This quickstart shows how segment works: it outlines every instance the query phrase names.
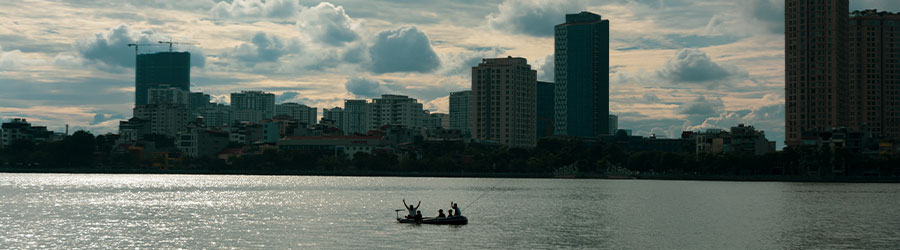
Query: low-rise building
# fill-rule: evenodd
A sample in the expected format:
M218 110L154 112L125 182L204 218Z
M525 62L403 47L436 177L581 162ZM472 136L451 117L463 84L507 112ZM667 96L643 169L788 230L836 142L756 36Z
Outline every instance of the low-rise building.
M344 154L351 160L356 153L362 152L371 154L374 149L384 147L387 143L379 136L290 136L276 142L279 150L302 150L328 154L332 154L336 156Z
M197 158L212 158L217 156L216 154L227 147L229 144L229 136L226 132L215 130L211 130L200 126L188 125L186 129L178 134L175 139L176 147L187 156Z
M730 132L727 132L720 129L710 129L702 133L693 133L689 136L695 141L696 153L711 153L715 154L722 153L730 153L745 154L762 155L774 152L776 146L774 141L768 141L765 137L764 131L758 131L752 126L741 124L735 127L731 127Z
M27 140L35 143L39 143L63 139L61 137L56 135L53 131L49 131L45 126L33 126L24 118L14 118L7 122L3 123L0 127L0 148L4 148L9 146L17 140Z

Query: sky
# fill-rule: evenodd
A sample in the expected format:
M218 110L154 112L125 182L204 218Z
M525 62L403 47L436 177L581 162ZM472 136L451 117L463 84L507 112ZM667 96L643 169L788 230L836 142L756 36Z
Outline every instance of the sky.
M755 126L782 147L784 139L784 0L517 0L398 0L390 1L368 0L325 1L289 0L141 0L107 1L95 0L35 1L3 1L0 5L0 119L19 117L60 132L67 125L99 134L117 131L118 121L131 117L134 99L134 51L127 43L183 42L174 49L192 52L191 90L211 94L215 102L229 103L229 93L245 90L260 90L275 93L277 102L297 102L321 108L341 107L344 99L372 98L384 94L401 94L417 98L432 112L448 112L449 92L470 89L470 68L485 58L513 56L527 58L540 80L553 81L553 26L564 21L564 14L591 11L610 21L610 110L619 116L619 128L630 129L637 135L677 138L684 130L699 131L711 128L727 128L742 123ZM872 9L900 11L900 0L851 0L851 10ZM168 50L166 46L143 46L141 54Z

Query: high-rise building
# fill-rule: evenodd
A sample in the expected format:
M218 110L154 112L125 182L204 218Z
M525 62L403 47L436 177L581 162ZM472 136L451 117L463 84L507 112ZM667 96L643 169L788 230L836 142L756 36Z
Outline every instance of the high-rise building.
M203 109L211 105L211 95L200 92L191 92L189 96L190 104L190 109L193 115L199 115Z
M471 138L471 116L472 114L470 108L472 104L471 94L471 90L464 90L466 91L450 92L449 103L450 129L459 130L465 138Z
M483 59L481 63L472 68L472 130L473 138L495 141L507 145L515 147L533 147L536 142L536 134L535 130L536 120L536 71L531 69L525 58L508 58Z
M344 118L344 110L340 107L333 107L335 108L327 109L323 109L323 117L322 119L334 121L336 125L336 127L340 128L343 120Z
M439 129L437 128L445 129L449 129L449 114L443 113L431 113L428 111L423 111L425 112L424 116L423 125L426 129Z
M609 130L608 134L613 135L615 135L618 130L618 116L616 115L611 115L613 114L609 115Z
M218 127L227 126L231 125L234 120L232 117L232 111L231 107L223 104L212 103L200 111L203 118L204 124L208 127Z
M368 104L366 100L345 100L343 112L344 117L339 127L345 134L350 135L356 133L361 134L365 134L369 131L368 116Z
M150 54L137 54L136 63L135 82L136 86L135 91L135 105L148 104L148 89L160 88L163 84L173 87L189 92L190 80L190 53L186 52L162 52Z
M278 104L275 106L276 110L276 115L285 115L289 116L298 122L310 126L317 124L317 115L318 109L315 107L310 107L306 105L295 103L285 103L281 104Z
M554 101L555 95L555 84L550 82L537 81L536 90L536 108L537 112L536 123L536 133L537 139L544 137L553 135L553 125L555 117L554 114L555 105Z
M382 98L375 98L372 102L368 104L368 124L371 129L377 129L385 125L401 125L409 129L421 128L424 116L423 105L416 100L407 96L399 95L382 95Z
M177 104L184 105L186 109L189 104L189 96L188 92L178 88L172 87L168 87L164 85L160 88L156 88L148 89L148 96L147 104Z
M155 134L173 137L188 124L188 109L186 108L187 104L150 104L136 105L133 111L133 117L136 118L149 121L150 125L150 133Z
M583 12L576 14L567 14L565 23L555 26L555 110L554 134L582 137L600 136L608 133L609 87L609 21L602 19L600 15L588 12Z
M258 122L263 119L272 118L275 114L275 98L273 93L265 93L261 91L243 91L240 93L231 93L231 106L233 110L233 118L241 118L241 121Z
M849 20L850 67L849 74L849 94L850 100L848 116L851 123L849 127L866 131L875 138L900 138L900 70L900 38L900 14L873 10L853 11Z
M803 133L829 131L833 128L848 126L849 95L848 91L849 81L849 27L849 4L848 0L819 0L815 1L799 0L785 0L785 7L785 102L786 114L785 121L787 146L801 145Z

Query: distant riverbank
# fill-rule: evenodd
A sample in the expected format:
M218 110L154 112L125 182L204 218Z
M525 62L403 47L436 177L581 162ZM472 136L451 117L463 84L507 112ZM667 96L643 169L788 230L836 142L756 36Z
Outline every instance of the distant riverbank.
M721 181L759 181L782 182L836 182L859 183L900 183L900 177L822 177L780 176L774 175L768 176L721 175L663 175L659 174L649 175L623 176L615 176L587 173L571 175L561 175L530 173L484 173L462 172L410 172L388 171L254 171L220 170L184 169L122 168L110 168L98 169L94 168L74 169L11 168L0 168L0 173L49 173L72 174L176 174L199 175L261 175L306 176L361 176L384 177L428 177L451 178L549 178L580 179L665 180Z

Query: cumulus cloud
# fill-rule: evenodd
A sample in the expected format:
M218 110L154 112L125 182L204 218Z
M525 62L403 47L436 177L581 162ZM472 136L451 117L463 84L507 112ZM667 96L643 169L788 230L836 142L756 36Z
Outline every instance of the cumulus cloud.
M360 27L360 24L351 19L346 13L342 6L336 6L327 2L322 2L315 6L304 9L298 16L297 24L302 33L316 41L325 44L335 46L341 46L347 43L358 40L360 36L357 31Z
M116 67L134 67L135 62L134 49L127 45L133 43L149 45L140 47L140 53L156 52L165 51L166 47L157 42L171 40L170 36L160 34L152 30L134 30L126 24L122 24L103 32L96 33L93 37L77 41L76 46L78 51L81 56L88 60L101 63L107 66ZM203 67L205 64L205 56L202 50L194 46L180 46L180 50L186 50L191 53L191 65L197 67Z
M494 58L501 57L502 54L506 52L506 49L499 47L477 47L475 48L470 48L467 50L456 53L449 53L441 54L440 59L441 63L444 67L438 72L444 75L459 75L467 77L471 76L471 68L476 66L485 58Z
M677 111L680 114L685 115L692 124L698 124L709 117L716 116L724 110L724 104L720 98L708 99L704 96L701 95L689 102L684 103L680 105Z
M293 40L285 41L278 37L268 35L263 32L257 32L252 38L250 43L244 43L235 47L231 53L238 59L249 64L254 64L260 62L274 62L286 54L297 53L301 50L301 45L299 41Z
M38 65L44 63L41 59L35 59L27 57L22 51L18 50L4 51L1 45L0 47L0 72L13 70L17 70L22 68L28 66Z
M578 13L587 9L586 1L578 0L506 0L498 6L499 9L497 13L493 13L487 16L487 21L490 26L498 30L540 37L554 36L554 26L565 22L565 14Z
M551 54L545 57L544 57L538 69L537 76L539 81L551 82L555 82L555 59L554 54Z
M286 18L295 16L301 8L298 0L234 0L230 3L226 1L218 2L210 11L213 17L220 18L260 17L271 18Z
M784 0L748 0L746 1L740 1L740 8L743 12L742 14L746 17L765 28L769 32L777 34L784 34Z
M431 44L430 40L426 34L418 29L414 26L407 26L380 32L375 38L373 45L369 49L369 53L371 57L371 70L375 73L408 72L417 72L424 73L431 72L438 68L441 63Z
M114 120L122 120L127 119L124 115L120 114L112 114L100 113L96 113L92 121L87 124L91 125L95 125L100 124L107 121Z
M382 82L377 80L360 77L355 77L350 79L345 83L345 87L348 92L359 97L368 98L377 97L386 92L388 88L384 87Z
M736 80L744 79L748 77L748 72L730 64L722 64L714 62L705 52L697 49L682 49L676 53L675 57L668 59L662 68L656 71L656 75L663 80L675 83L690 83L706 85L710 87L724 84Z
M725 129L742 124L755 126L758 130L766 131L767 139L774 141L780 144L784 142L784 112L785 108L783 103L779 103L750 109L737 110L731 111L724 111L715 116L709 117L704 120L700 124L688 127L687 129L693 131L701 131L712 128Z

